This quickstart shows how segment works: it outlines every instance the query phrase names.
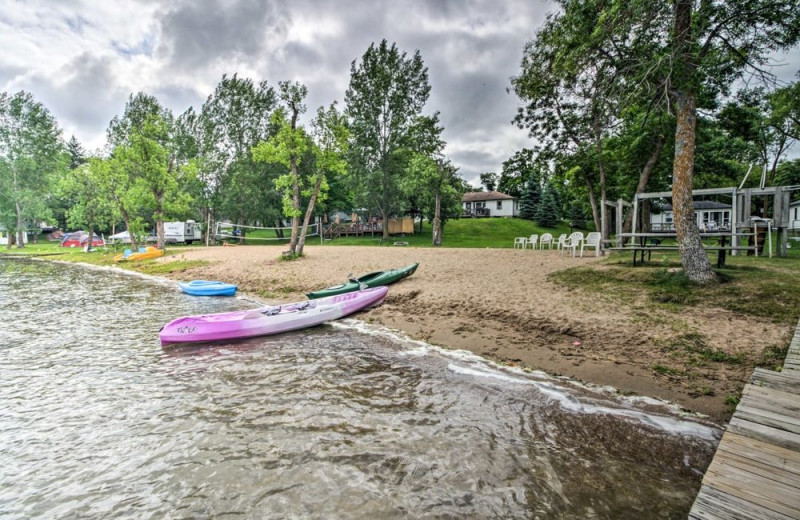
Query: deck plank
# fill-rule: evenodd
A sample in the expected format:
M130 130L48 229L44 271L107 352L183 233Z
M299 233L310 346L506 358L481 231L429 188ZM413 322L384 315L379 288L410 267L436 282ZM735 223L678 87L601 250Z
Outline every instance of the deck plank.
M800 520L800 322L797 327L781 372L755 369L749 384L745 386L740 402L717 449L715 456L705 474L700 491L693 505L689 518L695 520L733 520L754 519L777 520Z
M785 515L781 513L756 504L709 486L703 485L689 515L689 520L704 520L708 519L723 520L793 520L795 517Z

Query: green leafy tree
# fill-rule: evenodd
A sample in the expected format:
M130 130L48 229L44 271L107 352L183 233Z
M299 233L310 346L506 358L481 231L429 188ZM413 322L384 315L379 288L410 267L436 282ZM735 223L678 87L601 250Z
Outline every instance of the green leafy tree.
M126 186L130 193L122 196L129 202L126 209L120 208L120 213L124 215L130 211L146 211L146 216L154 221L156 228L156 247L163 248L165 243L164 228L165 217L177 214L185 214L192 201L189 192L180 189L181 181L196 176L197 170L195 165L179 155L181 149L180 142L177 138L175 121L171 112L160 105L156 98L140 92L130 97L122 117L116 117L111 121L108 131L109 144L113 147L116 174L128 176L128 181L118 183L118 189Z
M521 197L525 186L528 179L537 174L537 167L535 163L534 154L534 150L525 148L514 153L514 155L502 163L502 169L498 183L498 191L516 197Z
M290 171L275 179L275 186L283 195L283 214L292 219L290 250L291 255L298 255L298 241L301 211L301 180L299 166L311 144L308 134L298 123L298 117L307 110L303 102L307 94L307 88L299 83L280 82L280 99L285 105L274 112L272 122L279 131L267 141L256 146L252 153L256 160L279 163Z
M443 239L443 229L447 219L461 214L462 184L456 174L457 169L441 155L446 143L442 139L443 129L439 122L439 112L430 117L422 116L417 117L414 124L414 142L410 145L414 150L409 165L408 174L403 182L403 188L409 197L419 201L422 211L429 216L432 226L432 245L436 247L441 246Z
M104 181L107 177L108 161L100 158L91 158L73 168L67 170L64 176L59 179L57 189L61 197L71 200L71 204L66 213L67 224L74 229L86 229L90 238L87 247L87 252L92 246L92 238L97 229L109 226L114 222L114 206L113 201L104 190Z
M403 152L409 132L415 120L420 114L428 98L430 90L427 71L418 50L410 58L393 44L389 45L385 39L377 45L371 44L358 64L352 61L350 83L345 96L346 108L352 138L350 168L357 186L356 190L357 202L380 213L384 221L383 232L384 238L388 238L388 218L402 209L400 179L409 155Z
M16 234L17 247L24 247L24 235L27 230L26 222L35 222L50 215L47 201L56 177L66 166L64 148L59 127L50 112L29 93L21 91L16 94L0 93L0 217L7 228ZM8 248L13 243L9 239Z
M226 217L239 224L270 223L277 227L283 226L281 194L274 188L274 181L282 172L282 165L254 160L252 151L257 144L267 141L277 130L271 119L277 100L275 90L265 81L257 83L235 75L231 76L224 75L197 115L191 109L181 116L179 121L195 154L190 156L196 157L204 217L213 224L217 214Z
M313 186L303 192L309 199L299 241L298 254L302 254L310 220L317 202L325 200L329 187L328 181L329 177L342 178L347 174L347 165L346 156L349 144L349 131L347 124L346 117L338 111L334 102L327 110L322 107L318 107L317 116L313 122L312 141L312 152L314 156L313 171L310 177L306 182L306 186Z
M497 174L493 172L486 172L480 174L479 178L481 183L488 192L494 191L497 187L499 178Z

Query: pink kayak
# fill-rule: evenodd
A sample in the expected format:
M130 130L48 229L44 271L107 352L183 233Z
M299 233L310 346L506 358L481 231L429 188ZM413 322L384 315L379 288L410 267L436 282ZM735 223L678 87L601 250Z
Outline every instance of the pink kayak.
M250 310L178 318L165 325L159 334L162 345L179 343L202 342L236 339L275 334L314 326L343 317L358 311L381 303L388 292L388 287L384 286L313 300Z

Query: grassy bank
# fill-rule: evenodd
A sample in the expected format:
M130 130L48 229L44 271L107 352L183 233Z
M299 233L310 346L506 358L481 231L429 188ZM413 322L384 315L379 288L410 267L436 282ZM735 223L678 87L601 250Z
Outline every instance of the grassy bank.
M114 263L113 258L123 251L122 247L97 248L90 252L84 252L82 248L60 248L58 242L41 241L35 244L29 243L23 248L0 248L0 258L5 256L16 257L25 257L108 266L114 265L123 269L127 269L154 275L178 272L208 264L208 262L195 260L189 262L180 258L181 251L188 249L190 246L171 246L165 250L165 256L174 256L176 260L165 263L153 259L134 262L124 262Z
M554 228L543 228L531 221L515 218L483 218L481 219L463 219L447 221L443 233L443 247L458 248L512 248L515 237L527 237L533 234L551 233L554 237L571 232L571 228L563 222ZM423 222L422 231L409 235L396 235L384 240L381 234L358 236L342 236L332 240L322 240L317 236L308 238L307 245L348 245L371 246L393 246L395 242L404 242L413 247L432 247L432 225L428 222ZM250 240L245 239L246 245L271 245L288 244L288 240L274 240L275 236L273 232L259 231L249 231ZM576 231L588 231L575 228Z

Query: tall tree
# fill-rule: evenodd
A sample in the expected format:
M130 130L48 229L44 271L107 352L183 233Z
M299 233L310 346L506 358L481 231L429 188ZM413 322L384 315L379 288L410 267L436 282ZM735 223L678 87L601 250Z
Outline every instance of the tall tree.
M172 112L161 106L156 98L141 92L130 97L122 117L116 117L111 121L108 131L108 140L113 149L113 154L122 167L120 171L134 178L133 187L137 193L142 194L142 209L146 208L156 227L156 247L163 249L165 244L164 221L166 216L184 210L190 201L190 195L179 188L179 179L189 171L191 176L196 171L193 166L186 168L185 158L178 156L181 148L176 136L176 126Z
M558 213L558 209L552 185L548 183L542 192L541 201L536 210L536 220L540 226L551 228L556 226L559 217Z
M57 172L66 166L61 131L50 112L29 93L22 91L16 94L0 93L0 207L0 216L5 216L5 225L16 233L17 248L25 246L26 221L37 220L47 216L46 198L42 195L49 193Z
M541 182L538 176L533 172L525 184L525 188L520 199L520 216L525 219L532 220L536 218L538 209L540 202L542 193Z
M306 132L298 123L298 117L307 110L303 102L307 94L307 88L299 83L279 82L280 98L284 105L273 113L273 123L278 129L277 133L267 141L260 144L253 150L254 158L266 162L278 162L290 171L274 180L276 188L283 193L283 214L292 219L290 246L290 255L298 255L298 241L301 210L301 182L299 167L302 159L310 147L310 141Z
M318 107L317 116L312 124L313 128L311 136L314 159L313 164L313 172L306 182L305 196L309 197L298 245L298 254L302 256L309 224L317 202L325 200L328 190L328 180L329 176L340 178L346 175L347 169L346 155L348 151L349 131L347 124L346 117L337 110L335 102L327 110L322 107Z
M410 57L393 45L384 40L377 45L371 44L359 62L352 61L350 83L345 96L347 114L350 124L352 139L351 170L359 187L357 192L361 202L369 208L377 210L383 218L383 236L388 239L388 218L401 209L401 192L399 179L404 169L404 160L408 157L401 152L407 135L415 117L420 115L429 95L428 73L418 50Z
M87 251L91 250L93 236L98 227L108 226L113 222L114 212L113 200L104 190L104 181L107 176L108 160L98 158L84 159L84 162L69 170L59 180L57 188L62 197L70 199L72 203L66 212L67 222L70 227L86 229L89 237Z
M67 148L70 158L70 169L75 169L79 166L87 162L86 153L83 147L73 134L67 144Z
M442 138L443 128L440 124L438 112L431 116L419 116L415 119L410 137L409 149L413 150L407 175L402 184L404 191L412 198L419 201L424 213L428 213L432 226L432 245L436 247L441 246L443 238L443 226L448 217L452 216L454 202L458 203L460 215L460 199L464 192L459 189L461 185L456 175L457 169L443 157L445 143Z
M754 0L746 2L702 2L696 5L692 0L675 0L672 12L672 31L667 55L672 63L666 75L666 86L675 106L677 121L673 170L673 213L682 263L689 279L698 283L707 283L717 278L703 249L696 223L692 198L698 95L728 90L731 83L749 69L761 71L771 52L795 45L800 37L800 13L795 2L788 0Z
M497 174L493 172L486 172L480 174L479 178L481 183L488 192L495 191L499 179Z
M511 157L502 163L502 168L498 184L498 191L516 197L521 197L527 181L535 175L540 178L533 149L524 148L514 153Z
M241 78L235 75L231 76L224 75L212 94L205 101L199 114L188 111L178 119L187 129L195 143L199 175L203 185L202 194L205 218L213 223L218 213L240 224L268 223L277 227L282 226L281 196L274 187L274 181L280 173L280 168L275 165L254 160L252 150L257 144L270 138L277 130L271 122L271 116L276 104L276 92L266 81L256 83L247 78Z

